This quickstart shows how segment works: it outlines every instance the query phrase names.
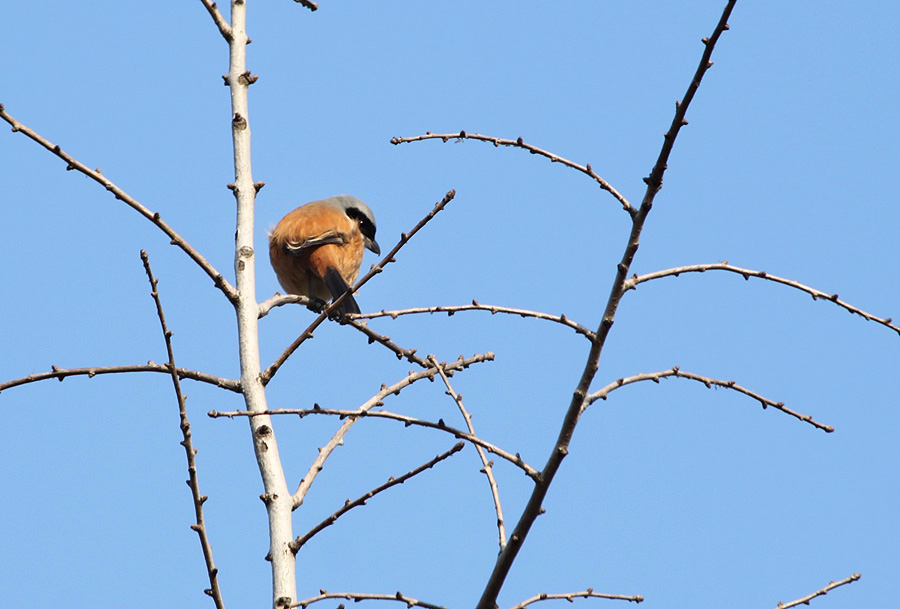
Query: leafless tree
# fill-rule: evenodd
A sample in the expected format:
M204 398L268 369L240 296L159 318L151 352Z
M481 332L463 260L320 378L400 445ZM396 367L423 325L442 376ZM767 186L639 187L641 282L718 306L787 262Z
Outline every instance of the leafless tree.
M341 299L330 304L269 364L260 355L259 323L262 318L281 305L310 304L305 297L279 295L260 301L256 292L257 253L254 246L256 196L264 184L254 179L251 164L249 91L256 78L247 67L247 3L233 0L229 19L212 0L200 0L228 45L230 62L225 82L230 92L235 176L230 188L237 204L234 275L220 271L164 219L98 170L93 169L13 117L14 109L0 108L0 116L17 131L65 162L66 169L84 174L157 227L198 266L233 308L237 322L241 377L229 378L178 366L158 284L147 253L141 254L167 351L167 362L105 367L56 368L0 384L0 391L48 379L140 372L160 373L170 377L180 413L180 426L195 517L192 529L197 532L209 577L206 592L219 608L226 606L213 553L215 543L204 518L205 501L181 382L188 379L240 395L244 408L209 412L209 417L247 418L264 491L262 498L267 510L273 607L304 607L328 599L400 601L410 607L439 608L441 599L420 600L403 594L325 592L303 599L298 596L296 554L310 539L368 500L428 471L465 448L476 452L488 484L496 516L497 558L486 579L477 609L495 609L503 585L544 506L546 496L569 451L570 442L583 414L592 404L629 385L668 378L684 379L738 393L763 407L786 414L828 433L834 428L736 382L676 367L619 378L598 388L596 375L624 295L644 283L691 273L730 273L795 289L900 334L900 326L833 295L794 280L722 262L675 267L638 276L632 269L646 220L661 189L670 156L691 105L712 63L713 52L728 29L728 21L736 0L724 0L724 10L704 41L697 68L674 112L660 151L644 181L647 187L640 201L631 201L589 164L582 165L524 140L466 132L422 134L392 138L395 145L431 140L459 142L470 140L519 149L585 175L611 196L631 223L605 307L597 319L580 322L563 315L490 304L442 305L366 313L341 320L344 325L414 366L407 376L386 380L380 389L355 408L270 408L266 388L286 363L330 317ZM504 447L479 434L453 379L468 368L494 359L489 351L445 362L395 341L369 327L367 320L429 314L461 315L476 311L548 322L575 333L587 343L583 369L555 430L556 438L541 464L526 461L514 447ZM298 536L292 514L301 508L320 471L353 426L365 419L377 419L439 431L459 442L435 457L347 502L326 518ZM298 484L292 485L285 473L276 438L277 419L287 415L338 419L340 423ZM451 399L461 415L458 424L388 410L391 397L426 379ZM424 217L410 219L408 231L352 288L358 290L403 256L403 247L427 228L428 223L454 200L454 191L435 195L437 201ZM530 494L521 511L504 509L501 490L494 473L495 459L507 462L530 480ZM640 595L587 590L535 595L516 604L513 609L552 599L598 598L642 602ZM803 603L860 577L856 573L781 607L788 607ZM309 10L317 10L317 3L296 0Z

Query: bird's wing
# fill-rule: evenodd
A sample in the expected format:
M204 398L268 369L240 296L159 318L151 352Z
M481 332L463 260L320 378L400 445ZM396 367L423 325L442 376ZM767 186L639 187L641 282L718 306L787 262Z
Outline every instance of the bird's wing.
M335 231L329 231L318 235L310 237L301 242L299 241L289 241L285 243L285 248L291 255L298 256L309 250L327 244L344 245L348 240L348 236L343 233Z

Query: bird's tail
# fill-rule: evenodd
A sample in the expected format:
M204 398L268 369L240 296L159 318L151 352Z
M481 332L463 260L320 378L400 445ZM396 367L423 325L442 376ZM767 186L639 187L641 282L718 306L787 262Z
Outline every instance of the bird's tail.
M350 287L338 271L333 268L328 268L325 274L324 283L335 300L347 291ZM360 310L352 294L348 294L336 311L341 317L345 314L359 314Z

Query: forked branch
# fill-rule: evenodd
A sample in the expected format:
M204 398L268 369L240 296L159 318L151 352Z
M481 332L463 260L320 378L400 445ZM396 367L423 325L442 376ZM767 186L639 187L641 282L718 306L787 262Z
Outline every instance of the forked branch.
M366 504L369 499L382 492L394 486L402 484L411 478L431 468L438 463L448 458L461 450L464 446L464 442L458 442L453 448L439 455L420 466L397 478L392 477L385 483L369 491L360 497L352 501L348 499L344 505L305 534L297 537L291 545L291 549L296 553L314 536L321 531L330 526L340 517L354 508Z
M437 372L434 368L428 369L413 373L389 387L383 386L381 391L367 401L356 411L350 411L353 416L349 416L335 433L326 445L320 448L316 458L296 490L293 494L293 509L298 508L303 503L305 496L318 474L324 466L325 462L337 446L341 445L346 434L359 418L366 415L371 409L383 405L383 399L392 394L398 394L401 390L415 382L424 378L433 379ZM445 366L451 370L462 370L474 363L479 363L493 360L493 352L468 358L461 358ZM319 414L323 409L314 409L301 414L297 412L290 413L302 416L308 414ZM224 416L243 416L243 413L228 413ZM274 410L269 412L273 414L279 414L284 411ZM210 413L210 416L223 416L216 413Z
M493 471L493 461L488 460L483 448L476 444L475 448L483 465L481 472L485 474L488 480L495 509L498 532L498 542L501 550L507 544L504 518L499 493L499 489ZM452 398L460 411L466 424L469 434L477 438L471 419L472 417L465 407L461 395L456 392L450 382L448 375L434 356L429 356L429 360L439 373L447 389L446 393Z

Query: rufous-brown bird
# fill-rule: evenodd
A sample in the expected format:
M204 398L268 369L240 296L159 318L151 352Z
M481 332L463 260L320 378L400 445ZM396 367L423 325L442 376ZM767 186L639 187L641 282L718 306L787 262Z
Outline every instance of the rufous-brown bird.
M301 205L282 218L268 236L270 260L279 282L287 293L307 296L322 301L314 304L319 311L329 298L336 299L347 291L358 276L365 249L380 255L380 248L375 240L376 227L373 213L365 203L350 195L339 195ZM360 309L352 294L348 294L336 311L339 316L349 313L359 313Z

